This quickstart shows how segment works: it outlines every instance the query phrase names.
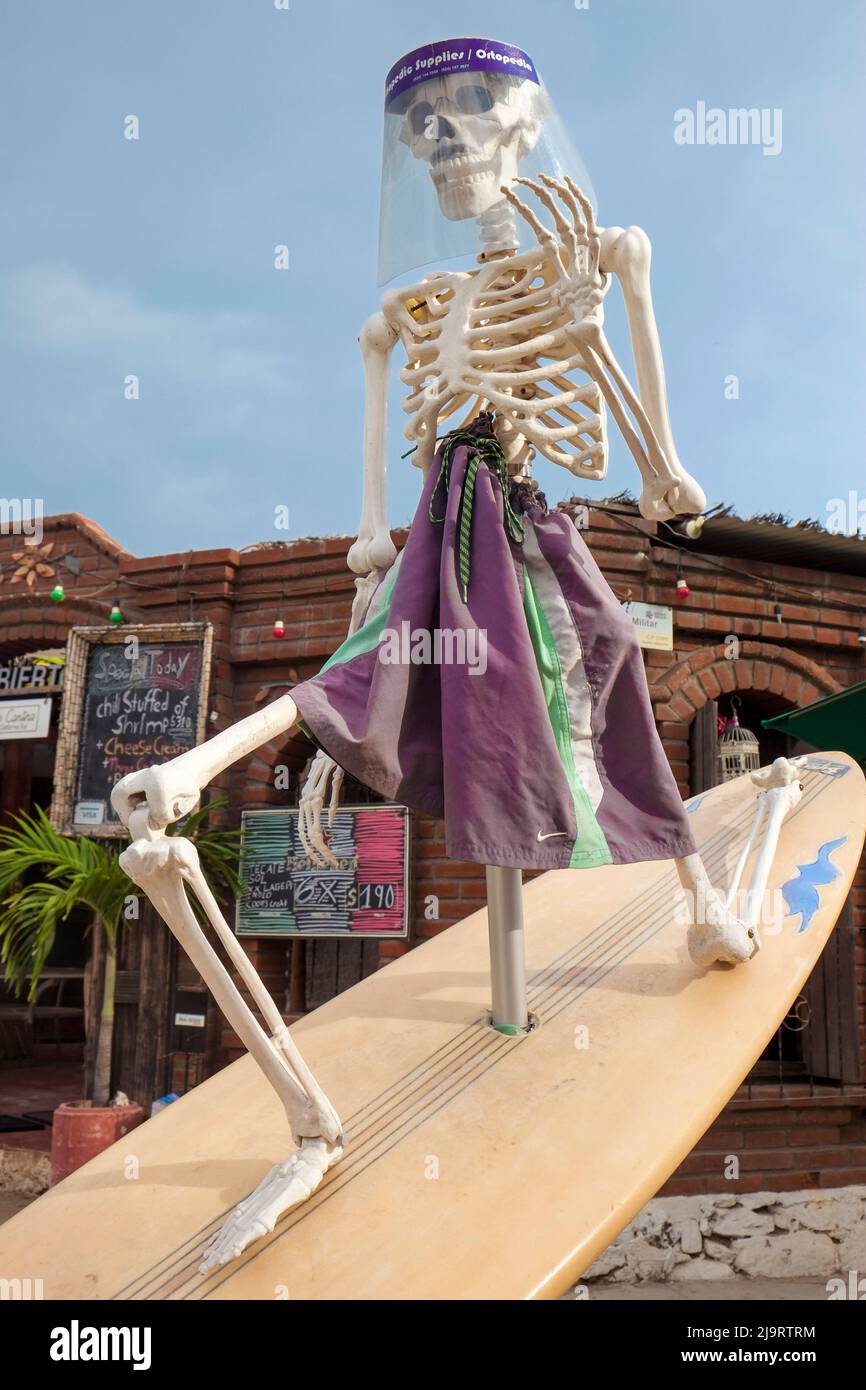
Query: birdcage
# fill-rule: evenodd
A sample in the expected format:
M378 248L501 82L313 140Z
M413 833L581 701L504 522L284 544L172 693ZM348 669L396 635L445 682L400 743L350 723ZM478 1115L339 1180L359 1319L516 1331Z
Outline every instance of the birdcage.
M719 782L723 783L760 768L761 758L758 740L752 732L740 725L737 712L740 701L734 696L731 701L732 717L718 743L718 766Z

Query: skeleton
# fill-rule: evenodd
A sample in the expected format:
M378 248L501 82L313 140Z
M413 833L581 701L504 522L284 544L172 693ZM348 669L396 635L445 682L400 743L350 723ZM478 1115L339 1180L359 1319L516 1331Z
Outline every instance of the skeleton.
M363 509L357 538L347 558L356 579L350 633L361 623L371 595L396 557L386 510L386 419L389 360L398 340L405 352L407 436L417 444L414 461L426 475L443 421L494 411L496 431L512 475L527 478L536 453L582 478L603 479L607 466L606 407L620 429L642 476L639 512L651 520L701 512L707 499L677 459L669 422L661 351L650 296L648 237L638 227L598 229L590 201L570 179L517 177L518 160L535 143L544 101L529 85L503 80L490 104L466 95L466 77L443 77L436 102L415 100L408 109L403 138L415 156L426 161L445 217L477 217L482 248L477 270L435 274L387 294L359 336L366 383ZM197 806L202 790L232 763L296 725L299 711L290 694L171 762L130 774L115 786L112 801L134 841L121 857L122 866L147 894L193 961L230 1023L263 1071L283 1105L297 1149L236 1208L207 1250L202 1271L234 1258L253 1240L272 1228L279 1215L309 1195L342 1152L341 1121L295 1047L283 1019L222 915L202 875L193 845L165 829ZM758 918L782 820L801 794L797 765L780 758L760 783L757 818L725 899L715 892L697 853L676 861L681 884L701 911L688 930L689 951L700 966L747 961L759 947ZM343 779L343 771L321 752L315 757L300 800L300 835L313 861L334 863L321 819L326 800L332 825ZM638 382L636 393L617 362L603 330L603 302L614 275L623 291ZM266 1023L266 1032L250 1010L195 918L185 890L193 893ZM743 920L731 910L744 868L763 827ZM544 223L514 190L515 183L531 190L550 219ZM536 238L528 250L517 251L516 216L522 217Z

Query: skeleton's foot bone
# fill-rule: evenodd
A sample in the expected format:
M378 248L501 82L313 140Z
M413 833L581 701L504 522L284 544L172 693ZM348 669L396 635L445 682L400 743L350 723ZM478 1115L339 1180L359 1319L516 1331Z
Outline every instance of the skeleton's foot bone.
M698 967L705 969L716 962L738 964L750 960L760 946L755 929L749 929L735 917L725 910L720 898L714 894L715 902L707 914L707 920L692 924L687 932L687 945L692 960Z
M689 953L694 963L703 970L715 963L738 964L749 960L761 946L757 927L740 921L711 883L699 854L692 854L676 861L681 883L692 906L691 912L694 919L688 929L687 942Z
M249 1244L272 1230L281 1215L308 1198L320 1184L325 1173L342 1155L342 1148L319 1138L306 1140L297 1151L272 1168L251 1194L236 1206L221 1228L207 1244L205 1256L198 1271L203 1274L238 1257Z

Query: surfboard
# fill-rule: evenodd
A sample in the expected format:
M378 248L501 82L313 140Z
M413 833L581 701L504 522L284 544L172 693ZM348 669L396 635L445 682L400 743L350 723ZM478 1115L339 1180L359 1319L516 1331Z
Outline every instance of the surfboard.
M229 1066L103 1153L0 1228L0 1278L42 1277L45 1299L196 1300L257 1299L528 1299L556 1297L569 1288L678 1166L737 1088L778 1028L818 959L844 902L860 857L866 823L866 781L856 763L840 752L811 756L801 775L805 793L783 828L768 888L778 909L758 955L746 965L698 971L687 954L675 868L671 861L549 872L524 885L532 1032L511 1038L490 1028L486 911L477 912L327 1003L294 1026L300 1047L344 1120L346 1151L315 1193L233 1262L203 1276L197 1273L205 1242L232 1208L292 1146L279 1103L249 1058ZM725 884L751 824L756 788L743 777L686 803L713 882Z

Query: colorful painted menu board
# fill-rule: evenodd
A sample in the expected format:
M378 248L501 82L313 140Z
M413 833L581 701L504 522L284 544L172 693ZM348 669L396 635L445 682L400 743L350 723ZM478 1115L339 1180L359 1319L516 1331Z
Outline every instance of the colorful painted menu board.
M329 832L329 846L338 864L324 868L312 862L300 842L297 809L243 812L242 819L241 877L242 895L237 906L236 929L238 936L301 936L398 937L408 934L407 887L410 818L407 807L388 805L341 807Z

